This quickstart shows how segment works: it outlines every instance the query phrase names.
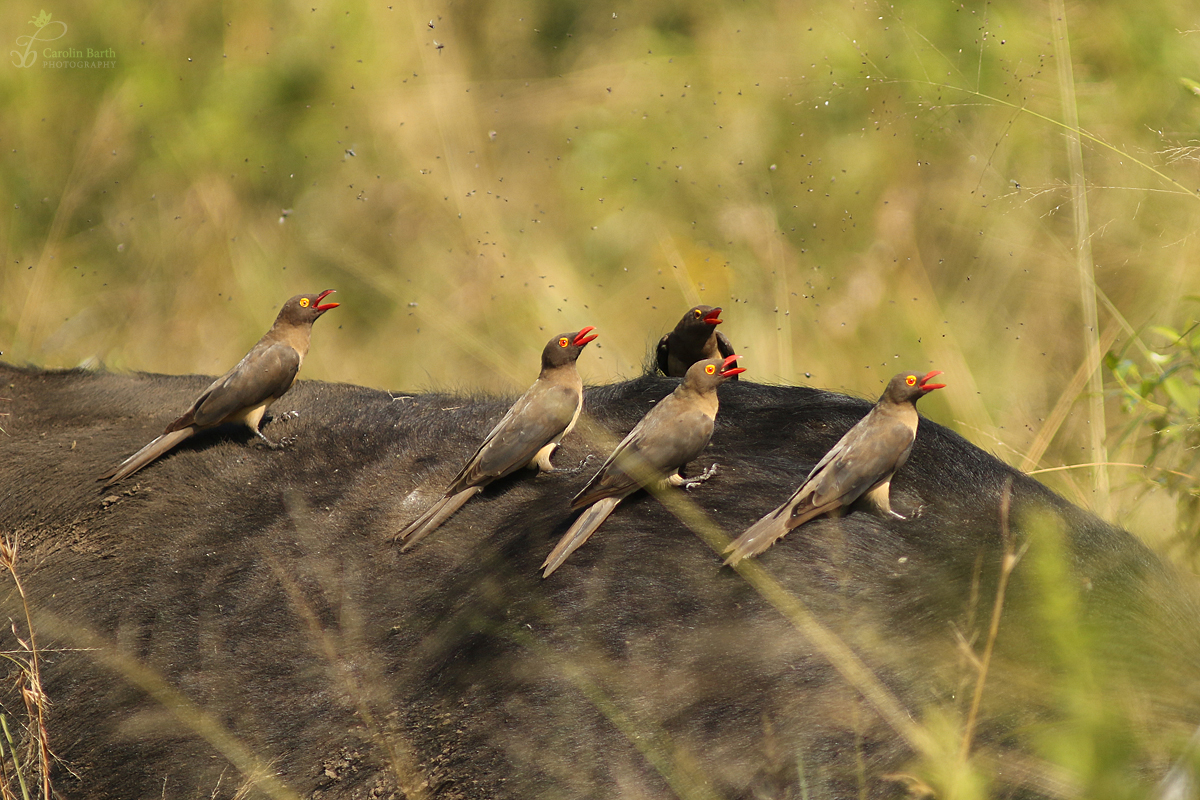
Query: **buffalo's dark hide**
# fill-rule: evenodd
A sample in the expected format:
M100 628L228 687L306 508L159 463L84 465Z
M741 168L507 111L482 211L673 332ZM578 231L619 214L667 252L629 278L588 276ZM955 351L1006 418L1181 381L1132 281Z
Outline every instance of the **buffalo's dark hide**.
M596 535L547 581L537 567L570 522L569 501L609 450L581 429L565 439L552 475L521 473L488 488L410 553L402 555L390 537L431 503L509 404L504 399L394 393L302 380L273 409L267 435L297 439L281 452L258 448L243 428L205 432L119 485L103 491L94 479L159 433L210 382L209 378L0 367L0 532L20 537L22 575L39 637L57 787L65 796L94 798L231 797L248 783L249 763L264 765L301 797L561 798L688 797L902 797L926 763L816 646L656 499L643 493L624 501ZM807 524L754 561L854 651L914 722L936 709L965 714L976 674L966 653L982 651L1002 554L1000 500L1009 484L1014 548L1062 538L1062 580L1078 604L1090 651L1131 665L1169 663L1183 682L1170 710L1196 709L1196 605L1171 574L1127 533L1075 507L946 429L923 418L911 460L892 482L893 507L910 518L884 519L865 509ZM713 442L688 472L716 463L718 472L688 496L732 537L785 499L815 461L870 407L863 401L807 388L725 384ZM1013 573L976 745L1003 797L1062 793L1020 733L1034 725L1053 731L1058 706L1036 688L1062 671L1062 655L1041 608L1048 591L1031 551ZM618 439L677 381L645 377L586 391L586 413ZM198 708L252 760L238 763L218 734L202 732ZM19 600L10 592L4 609L25 631ZM4 701L11 717L22 715L18 698Z

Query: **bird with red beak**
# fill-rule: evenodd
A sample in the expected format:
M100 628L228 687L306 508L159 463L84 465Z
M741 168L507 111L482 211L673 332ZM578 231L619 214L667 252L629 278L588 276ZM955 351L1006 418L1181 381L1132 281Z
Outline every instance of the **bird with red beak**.
M894 473L906 463L911 452L919 421L915 405L920 398L946 385L929 383L941 371L932 371L922 376L913 372L901 373L892 378L876 405L834 445L814 467L803 482L786 502L754 524L726 549L726 564L735 565L744 558L760 554L793 529L822 514L839 515L862 496L883 513L900 518L890 507L890 483Z
M673 377L684 377L691 365L698 361L716 358L725 358L734 354L734 349L728 338L715 328L723 322L720 318L722 308L700 305L688 310L673 330L661 338L656 349L656 366L662 374Z
M735 366L738 356L732 354L727 357L699 361L691 366L680 385L668 396L654 406L618 445L596 474L574 498L571 505L573 510L586 509L572 525L542 564L544 579L558 569L571 553L583 545L622 500L651 481L664 481L675 486L691 484L679 475L679 470L700 454L711 438L718 408L717 386L746 370Z
M582 409L583 397L582 381L576 369L576 362L584 347L597 337L589 325L577 332L558 334L547 343L541 357L541 371L535 382L513 405L489 433L450 484L441 498L395 537L406 541L401 551L406 551L439 526L488 484L525 467L546 471L554 470L549 459L561 441L573 428Z
M319 317L340 304L322 302L334 290L326 290L316 295L296 295L284 304L271 328L239 363L209 386L182 415L167 426L164 433L100 478L107 487L135 473L201 430L232 422L244 423L261 442L273 450L283 446L268 439L258 430L266 410L292 386L309 348L312 325Z

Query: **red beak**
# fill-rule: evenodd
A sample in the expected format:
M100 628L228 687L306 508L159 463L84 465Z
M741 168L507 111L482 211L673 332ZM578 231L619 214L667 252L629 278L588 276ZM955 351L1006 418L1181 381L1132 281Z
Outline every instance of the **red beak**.
M322 305L320 301L330 294L334 293L334 290L325 290L317 296L314 306L317 311L322 312L338 307L340 303L329 303Z
M582 347L595 339L599 336L595 334L589 336L588 333L594 330L594 326L587 326L578 332L573 341L573 345Z
M722 322L722 321L719 317L722 310L720 307L715 307L703 317L703 321L707 324L716 326Z
M935 370L928 373L920 379L919 387L922 391L927 392L941 388L945 388L946 384L928 384L927 382L935 376L944 374L940 371Z
M721 377L728 378L746 371L746 369L744 368L737 367L730 369L730 365L735 363L739 357L737 354L726 357L722 365ZM715 310L719 312L720 308Z

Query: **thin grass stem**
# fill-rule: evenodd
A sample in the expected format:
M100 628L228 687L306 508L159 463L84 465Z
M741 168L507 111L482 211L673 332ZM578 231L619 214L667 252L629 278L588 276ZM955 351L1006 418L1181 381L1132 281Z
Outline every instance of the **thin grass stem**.
M960 762L965 763L969 755L982 701L985 684L999 629L1008 581L1022 554L1015 551L1009 526L1009 516L1013 482L1008 478L1001 493L1000 512L1001 535L1004 551L984 652L979 660L978 672L971 703L964 729L959 755Z
M16 776L18 780L24 800L29 800L29 791L24 776L24 770L20 761L17 748L13 740L8 724L6 715L0 715L0 727L3 731L4 739L8 742Z

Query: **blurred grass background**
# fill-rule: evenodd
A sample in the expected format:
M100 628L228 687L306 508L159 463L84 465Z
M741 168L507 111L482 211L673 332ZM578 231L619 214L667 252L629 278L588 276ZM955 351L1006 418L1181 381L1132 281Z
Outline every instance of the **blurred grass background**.
M1086 380L1090 343L1136 356L1171 343L1149 326L1184 330L1197 315L1198 150L1200 68L1193 8L1164 0L1067 6L1068 31L1082 141L1100 330L1084 326L1062 99L1050 8L1040 3L731 2L532 0L473 2L55 2L20 2L0 6L0 35L12 49L0 74L1 348L5 360L54 367L104 364L108 369L218 374L237 362L291 294L334 288L343 306L319 322L303 376L400 390L447 389L517 392L536 375L538 353L551 334L595 324L602 336L580 362L586 382L600 383L639 375L654 342L695 302L718 305L752 381L813 384L872 397L900 369L944 369L950 387L922 403L924 413L1023 469L1147 460L1149 433L1135 430L1102 455L1092 452ZM1047 472L1042 479L1164 549L1177 540L1176 495L1196 489L1194 479L1164 488L1157 471L1113 466L1111 499L1096 495L1090 468ZM37 32L32 21L43 9L68 28L55 47L114 49L114 69L19 68L17 38ZM1110 379L1105 428L1122 430L1121 390Z

